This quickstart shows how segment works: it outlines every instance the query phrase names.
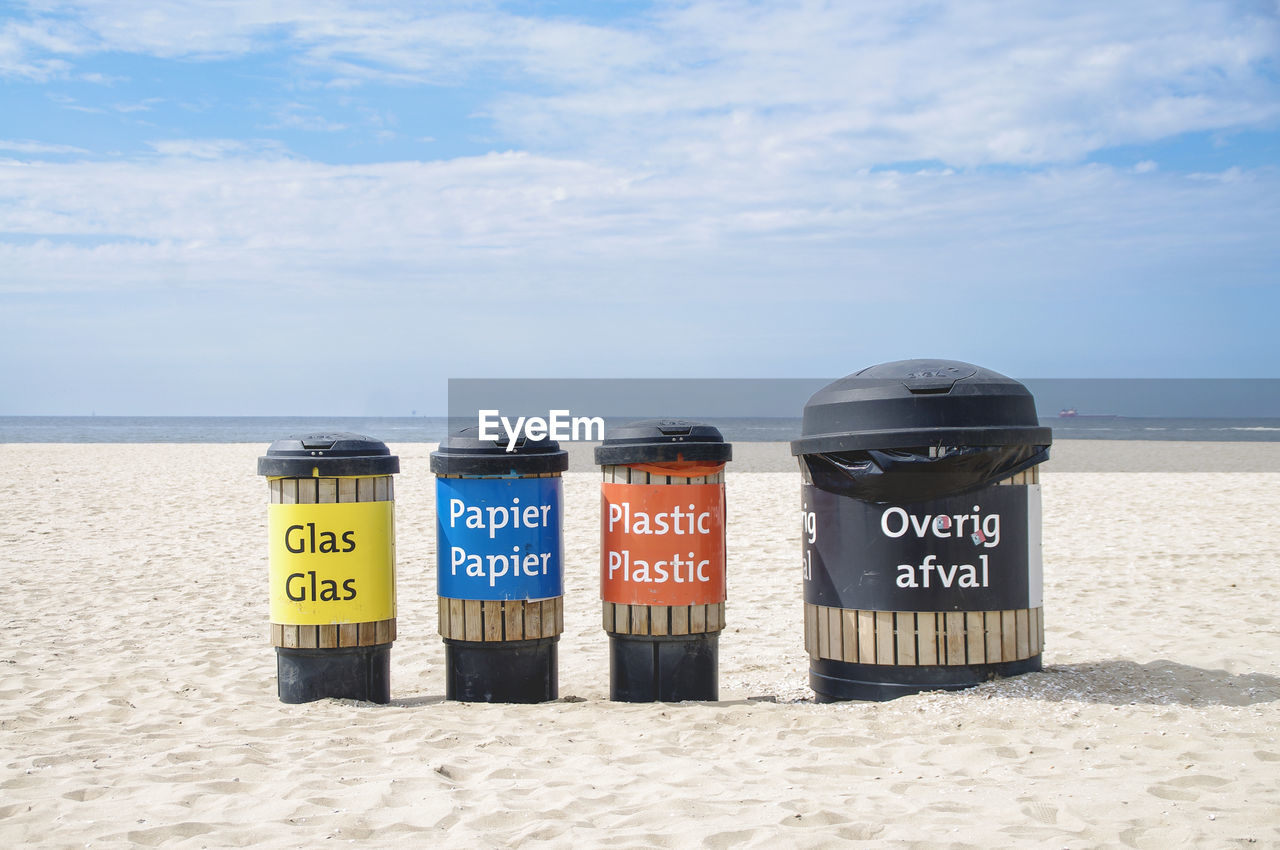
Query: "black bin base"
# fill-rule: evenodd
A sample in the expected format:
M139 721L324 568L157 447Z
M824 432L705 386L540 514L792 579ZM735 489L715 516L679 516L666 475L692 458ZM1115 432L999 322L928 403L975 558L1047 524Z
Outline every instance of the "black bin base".
M321 649L298 649L277 647L278 694L281 701L288 704L299 704L327 698L343 698L385 704L390 702L390 657L391 643L370 646Z
M938 690L958 690L978 685L991 680L1042 670L1041 655L1017 661L975 665L935 666L902 666L858 664L821 659L810 659L810 683L819 704L848 700L883 701L920 692Z
M476 642L445 638L446 660L446 699L457 701L499 703L539 703L558 699L557 636L532 640L496 642Z
M674 636L631 636L610 633L610 699L614 701L644 702L713 701L718 699L718 631L709 633Z

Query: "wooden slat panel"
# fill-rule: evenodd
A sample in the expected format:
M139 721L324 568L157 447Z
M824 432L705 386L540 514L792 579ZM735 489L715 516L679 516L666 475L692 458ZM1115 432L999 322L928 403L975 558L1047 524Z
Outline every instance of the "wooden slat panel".
M631 633L637 635L646 635L650 634L650 613L649 606L641 605L631 606L631 619L630 623Z
M271 642L273 646L283 646L283 628L282 624L270 623L270 630Z
M1029 626L1028 630L1029 656L1037 655L1039 650L1038 645L1039 638L1036 620L1037 609L1029 609L1028 614Z
M986 641L985 654L987 663L1000 663L1003 659L1001 621L1001 613L997 611L984 613L984 626L986 633Z
M503 617L502 613L503 605L502 601L488 600L482 603L482 618L483 626L482 630L483 640L488 641L502 641L502 625Z
M541 637L542 627L542 608L539 603L524 603L525 635L525 639L536 639Z
M1027 609L1020 609L1015 612L1016 620L1016 650L1017 654L1016 658L1019 660L1030 657L1029 634L1029 621Z
M916 618L914 612L896 612L895 617L895 626L897 638L897 658L896 663L901 666L916 666Z
M985 635L984 620L982 612L966 612L966 644L967 664L985 664Z
M304 478L297 480L298 494L298 504L315 504L317 499L317 479Z
M393 639L393 633L392 628L394 621L389 619L375 622L375 643L379 644L390 643Z
M831 638L829 616L830 608L823 606L816 606L816 620L815 624L817 635L817 658L831 658Z
M359 645L359 629L357 624L341 624L339 627L339 647L353 647Z
M622 604L615 604L614 608L615 612L613 631L618 634L630 634L630 606Z
M324 504L336 503L338 500L338 479L334 478L322 478L317 480L317 503Z
M806 652L812 658L820 658L818 646L818 607L805 602L804 611L804 637Z
M288 478L280 480L281 488L281 503L286 504L298 504L297 489L297 479Z
M842 652L841 656L844 661L850 663L858 663L858 624L856 611L841 609Z
M669 606L650 606L650 620L649 625L651 635L664 636L668 634L670 629L670 610Z
M827 657L837 660L845 660L844 653L843 622L842 609L832 607L826 609L830 639L829 653Z
M920 665L935 665L939 663L937 641L936 612L922 612L916 614L917 648L917 660Z
M334 624L318 626L318 648L328 649L329 648L338 648L338 626Z
M524 633L524 606L516 601L506 601L504 605L503 631L505 640L511 641L523 639Z
M472 641L481 641L483 637L482 623L481 618L482 604L481 600L463 600L463 615L465 626L465 640Z
M547 599L542 602L542 628L541 637L546 638L555 636L558 633L556 629L556 598Z
M380 476L375 479L375 501L386 501L390 500L390 478L387 476Z
M717 610L717 619L718 627L721 631L727 627L726 612L726 602L721 602L716 604Z
M444 597L438 597L438 634L444 637L450 637L450 632L448 626L449 612L448 599Z
M1016 613L1012 610L1005 610L1000 612L1001 616L1001 632L1002 660L1006 662L1017 660L1016 625Z
M377 644L376 624L372 622L363 622L358 624L358 646L371 646Z
M556 597L555 602L555 634L563 634L564 630L564 612L563 597Z
M298 625L282 625L282 639L281 646L288 648L299 648L299 642Z
M268 482L269 485L270 503L277 504L281 502L281 481L278 479L273 479Z
M875 612L859 610L857 614L858 622L858 643L859 663L866 664L876 664L875 625Z
M614 603L606 601L602 603L602 626L605 631L612 632L614 623Z
M352 503L357 501L357 480L354 478L342 478L338 480L338 501L341 503Z
M670 633L673 635L686 635L690 633L689 612L689 606L676 606L671 608L671 620Z
M894 633L894 623L893 612L876 611L876 656L878 664L890 665L894 663L895 644Z
M965 664L965 656L964 612L945 612L944 619L946 656L945 664L950 665Z
M318 648L318 643L317 626L313 625L303 625L298 627L298 648L305 649L314 649Z
M450 619L450 628L451 632L449 636L452 639L465 639L465 634L464 601L460 599L454 599L449 599Z
M706 605L689 605L689 633L694 634L706 633L707 629Z
M1039 648L1042 653L1045 646L1044 629L1044 621L1043 608L1041 607L1036 609L1037 611L1037 623L1039 638Z

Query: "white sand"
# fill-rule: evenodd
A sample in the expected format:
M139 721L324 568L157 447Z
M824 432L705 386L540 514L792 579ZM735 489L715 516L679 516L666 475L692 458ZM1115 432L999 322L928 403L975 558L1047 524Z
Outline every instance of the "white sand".
M797 473L745 474L750 458L729 479L730 626L721 641L721 703L622 705L607 701L607 640L599 625L597 586L598 481L586 472L567 476L566 632L560 644L560 702L537 706L471 705L443 702L443 651L435 629L433 485L424 445L397 446L404 472L396 481L400 637L392 651L392 706L331 700L291 707L277 701L273 652L266 638L266 485L254 472L261 445L0 445L0 519L5 621L0 643L0 844L51 846L312 846L366 839L374 846L506 847L517 843L617 847L814 847L861 839L906 846L1280 846L1280 474L1192 473L1119 474L1048 472L1044 478L1046 671L953 694L924 694L884 704L815 705L807 688L798 567ZM1275 468L1276 446L1219 445L1223 458L1266 460Z

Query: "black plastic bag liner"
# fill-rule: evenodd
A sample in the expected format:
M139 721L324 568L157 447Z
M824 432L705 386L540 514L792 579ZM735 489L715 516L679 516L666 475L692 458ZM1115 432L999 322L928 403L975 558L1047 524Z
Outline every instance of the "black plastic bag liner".
M873 503L916 503L979 489L1047 460L1052 432L1038 422L1033 397L1022 384L996 372L963 362L943 360L909 360L872 366L832 383L812 396L804 409L801 437L791 443L792 453L799 458L805 480L825 491Z
M1004 479L1048 459L1048 446L1025 446L954 447L940 450L927 448L871 450L805 455L800 458L805 480L822 490L868 502L884 504L909 504L973 491Z

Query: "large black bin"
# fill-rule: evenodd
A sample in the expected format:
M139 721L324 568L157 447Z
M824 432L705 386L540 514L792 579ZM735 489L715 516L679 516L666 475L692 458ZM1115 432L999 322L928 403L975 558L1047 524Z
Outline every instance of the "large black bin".
M810 683L820 702L852 699L881 700L926 690L965 688L995 678L1040 670L1043 640L1038 465L1047 459L1052 433L1038 423L1033 397L1021 383L992 371L954 360L908 360L873 366L826 386L805 405L801 437L791 444L803 474L803 574L806 647L810 656Z

